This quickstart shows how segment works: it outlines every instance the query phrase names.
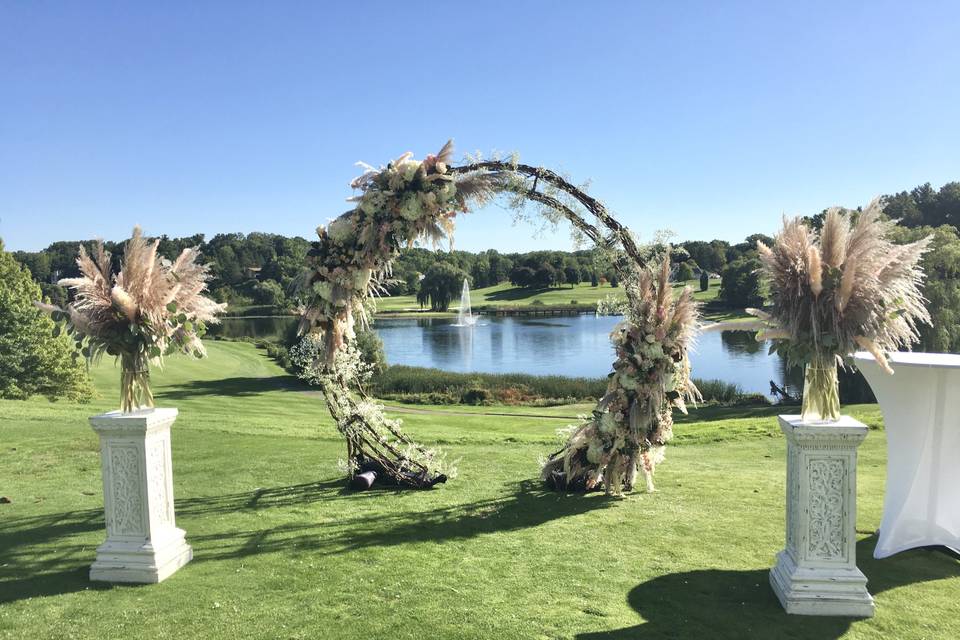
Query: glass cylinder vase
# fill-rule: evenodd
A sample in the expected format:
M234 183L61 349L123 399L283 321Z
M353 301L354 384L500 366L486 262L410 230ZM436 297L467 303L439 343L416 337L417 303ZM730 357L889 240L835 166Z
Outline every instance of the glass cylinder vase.
M121 355L121 412L126 414L135 411L140 408L153 408L154 400L150 387L149 368L149 359L144 353L125 353Z
M819 422L834 422L839 420L840 416L839 385L836 359L832 355L827 357L821 356L814 357L805 367L804 383L801 416L804 423Z

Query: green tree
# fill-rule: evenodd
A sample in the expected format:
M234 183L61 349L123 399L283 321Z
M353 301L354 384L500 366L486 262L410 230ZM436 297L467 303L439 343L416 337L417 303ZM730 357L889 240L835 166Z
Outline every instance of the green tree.
M684 242L681 246L689 253L690 257L702 268L712 272L720 272L727 262L726 257L726 251L729 245L726 241L715 240L710 242L700 241L694 241Z
M32 277L37 283L49 283L51 275L51 262L50 255L45 252L28 252L18 251L13 254L14 258L29 269Z
M488 259L481 254L473 263L470 272L473 284L477 288L481 288L489 286L496 283L490 281L490 263Z
M263 305L282 306L285 301L285 297L282 287L276 282L272 280L264 280L266 281L256 283L251 289L251 297L256 304Z
M681 262L676 267L674 278L678 282L684 282L693 279L693 269L688 262Z
M762 305L761 283L758 270L762 266L757 258L741 258L727 265L723 270L719 296L730 308L742 308Z
M364 361L372 366L374 375L378 375L383 373L387 366L387 361L383 343L376 331L369 329L364 329L357 332L356 337L356 344L358 348L363 355Z
M511 283L518 287L529 287L533 286L535 279L535 271L529 267L523 266L516 266L511 270L510 277Z
M701 270L700 277L699 281L700 291L704 292L709 289L709 276L707 270Z
M543 263L535 272L533 281L533 285L539 288L549 288L556 282L557 276L556 270L549 263Z
M86 401L92 397L92 388L83 366L76 359L76 352L71 341L50 318L40 312L32 303L41 299L41 289L31 278L28 270L20 265L4 248L0 238L0 398L24 399L34 395L44 395L52 400L63 398L78 401Z
M424 304L429 301L431 311L447 311L452 300L459 295L462 289L464 279L468 279L466 272L450 264L443 262L438 262L429 268L420 284L420 290L418 294L418 302Z
M931 317L931 325L919 325L920 341L918 349L935 352L960 352L960 230L951 225L942 225L936 228L924 227L911 229L900 227L894 229L894 241L900 243L911 242L932 234L933 238L929 251L923 255L922 266L926 277L923 292L928 301L927 307Z

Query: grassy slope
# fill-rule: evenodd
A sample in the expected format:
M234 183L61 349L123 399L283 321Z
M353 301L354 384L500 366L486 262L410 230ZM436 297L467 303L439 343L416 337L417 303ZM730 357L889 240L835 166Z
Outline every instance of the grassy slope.
M580 304L594 304L609 295L624 296L622 288L614 288L606 284L594 288L588 283L581 283L572 288L568 286L546 289L527 289L514 287L507 282L496 285L471 291L471 305L475 307L486 305L501 307L527 306L535 301L540 301L547 305L569 305L573 299ZM387 312L420 309L414 296L395 296L378 299L379 312ZM706 301L715 299L719 291L719 280L711 281L708 291L700 293L698 281L691 280L686 283L677 283L676 289L689 284L694 290L696 299Z
M549 638L939 638L960 637L960 564L939 551L918 550L875 562L870 555L881 512L885 443L883 431L873 430L861 449L858 523L860 564L878 601L877 617L862 621L785 616L767 585L767 570L783 539L783 444L770 409L712 410L677 424L677 440L658 474L659 492L620 499L545 494L534 481L538 457L554 446L554 429L567 421L532 415L568 416L588 407L508 408L527 417L482 416L483 407L457 407L471 416L412 414L404 416L409 430L426 441L443 441L451 458L461 458L459 479L432 491L344 493L336 462L344 448L318 398L291 390L280 371L247 344L213 343L209 361L174 360L156 378L159 402L181 408L173 439L178 520L194 547L196 560L159 586L113 587L89 583L85 573L104 534L96 437L85 424L87 414L114 405L116 373L109 364L94 373L106 397L91 406L0 400L0 493L14 500L0 507L0 637L151 638L442 638L446 637ZM851 407L850 411L875 427L880 421L875 407Z

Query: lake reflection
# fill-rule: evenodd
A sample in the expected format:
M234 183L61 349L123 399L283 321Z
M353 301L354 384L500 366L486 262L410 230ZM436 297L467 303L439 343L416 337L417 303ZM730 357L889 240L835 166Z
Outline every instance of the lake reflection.
M456 327L449 319L396 319L378 320L374 327L382 338L389 363L429 367L461 372L521 372L542 375L553 374L575 376L601 377L609 374L614 355L608 336L620 317L581 315L555 318L483 317L475 327ZM692 357L694 376L703 379L721 379L738 383L745 391L769 394L771 380L796 391L795 376L788 376L781 357L767 354L769 343L756 341L750 332L706 333L700 337Z
M581 315L547 318L482 316L474 327L455 327L453 319L379 319L373 327L382 338L388 363L438 368L458 372L519 372L540 375L555 375L602 377L610 372L614 356L608 335L621 318L609 316ZM757 342L750 332L723 332L702 334L691 357L694 377L705 379L719 379L738 383L744 391L770 394L770 380L796 394L802 384L802 374L797 370L788 371L782 358L776 355L768 355L769 342ZM289 317L269 318L225 318L222 325L214 328L212 333L230 337L281 338L296 326L296 319Z

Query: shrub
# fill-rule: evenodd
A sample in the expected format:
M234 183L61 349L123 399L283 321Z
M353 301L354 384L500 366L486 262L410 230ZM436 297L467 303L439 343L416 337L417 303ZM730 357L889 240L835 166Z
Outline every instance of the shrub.
M36 308L34 302L40 301L41 289L31 278L29 271L18 263L11 254L6 252L0 239L0 398L24 399L34 395L42 395L52 400L63 398L79 401L87 401L93 396L93 390L83 365L77 361L77 354L73 342L54 321Z
M363 355L365 361L372 366L372 371L375 376L381 373L387 368L387 362L385 353L383 343L378 334L374 330L367 329L357 332L356 340L358 348Z
M490 393L483 401L495 400L510 404L559 399L590 400L598 398L606 391L607 378L571 378L560 376L539 376L524 374L461 373L400 365L386 367L383 373L374 377L371 384L371 391L379 396L404 401L413 395L426 394L440 394L445 397L453 397L452 403L460 402L469 392L473 392L470 397L475 399L479 397L477 390L482 389Z
M694 383L701 392L704 403L711 403L729 405L770 405L770 400L761 393L745 393L738 384L717 379L705 380L695 379Z
M707 270L702 270L701 273L699 283L700 291L704 292L709 289L709 276Z
M493 394L488 390L481 387L475 387L465 391L461 396L460 400L461 404L476 405L489 404L493 397Z

